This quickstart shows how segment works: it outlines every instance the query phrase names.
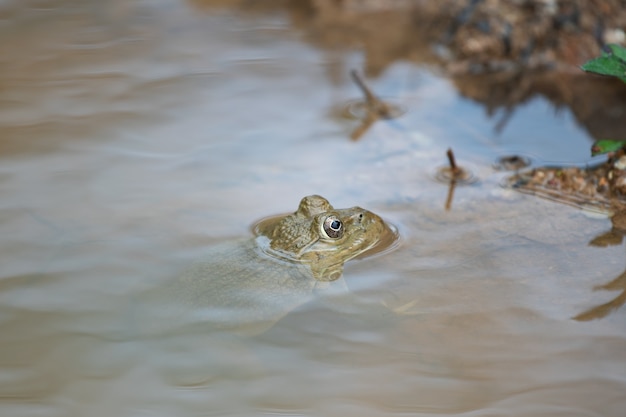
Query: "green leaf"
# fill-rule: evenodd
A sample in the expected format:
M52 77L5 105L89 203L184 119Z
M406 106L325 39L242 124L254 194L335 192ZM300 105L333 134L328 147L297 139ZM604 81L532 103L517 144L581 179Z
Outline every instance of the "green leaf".
M594 143L591 148L591 152L592 156L603 154L610 152L614 152L626 146L626 140L616 140L602 139L604 140L599 140Z
M609 52L603 52L601 56L586 62L581 68L585 71L591 72L603 75L612 76L618 78L626 83L626 49L618 45L613 44L609 45L608 44Z

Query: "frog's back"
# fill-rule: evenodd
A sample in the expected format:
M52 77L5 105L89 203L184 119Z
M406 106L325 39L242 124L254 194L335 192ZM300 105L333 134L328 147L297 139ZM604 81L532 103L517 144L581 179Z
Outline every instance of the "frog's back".
M259 333L269 327L288 312L309 300L316 282L304 266L275 259L263 254L254 240L239 240L220 244L208 249L202 260L195 262L179 276L175 278L161 288L150 291L139 303L154 313L149 319L154 325L146 326L153 331L160 332L186 328L190 326L201 326L206 329L224 329L235 330L247 333Z

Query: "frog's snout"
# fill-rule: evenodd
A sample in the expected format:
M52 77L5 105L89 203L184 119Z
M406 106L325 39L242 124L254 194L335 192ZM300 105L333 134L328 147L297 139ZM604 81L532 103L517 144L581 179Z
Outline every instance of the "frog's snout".
M380 217L373 213L367 210L363 209L359 207L354 207L354 213L351 217L351 220L354 225L367 229L369 229L372 227L382 226L384 223Z

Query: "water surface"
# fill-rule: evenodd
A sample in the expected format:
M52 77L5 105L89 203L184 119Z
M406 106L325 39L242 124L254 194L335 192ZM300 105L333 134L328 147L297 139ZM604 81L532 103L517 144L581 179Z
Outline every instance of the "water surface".
M2 5L0 101L0 196L0 411L4 416L45 416L348 415L601 416L621 415L626 406L626 308L582 321L573 318L618 297L624 288L594 289L619 277L625 267L623 245L600 248L587 243L610 228L609 220L499 187L504 173L492 169L495 158L519 152L535 162L587 162L590 139L567 109L554 113L549 103L539 97L519 108L503 130L481 106L457 94L452 83L432 68L397 62L369 83L381 96L393 98L408 110L401 118L375 123L358 142L348 140L359 121L341 118L341 109L360 94L347 75L350 68L362 68L364 57L357 49L331 52L311 46L283 12L243 15L225 8L205 9L183 2L6 2ZM360 302L340 307L313 299L291 311L265 333L249 337L184 330L145 336L142 323L131 323L129 312L141 293L165 286L215 244L251 236L250 226L261 217L295 210L301 197L315 193L327 197L337 208L358 205L378 213L397 226L402 240L394 252L345 265L344 281ZM455 150L458 160L480 179L475 185L456 188L451 210L444 210L448 189L434 179L449 146ZM147 316L159 317L159 305L145 304Z

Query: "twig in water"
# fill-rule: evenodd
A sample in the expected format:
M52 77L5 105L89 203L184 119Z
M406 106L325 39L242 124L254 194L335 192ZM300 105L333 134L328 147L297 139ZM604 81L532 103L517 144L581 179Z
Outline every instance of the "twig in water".
M352 70L350 73L353 80L365 96L366 103L369 111L375 114L381 118L392 118L392 114L390 109L388 105L378 98L364 82L359 75L356 70Z
M454 197L454 193L456 186L456 180L452 179L449 184L448 192L445 205L445 210L448 211L451 209L452 203Z
M462 171L457 165L455 159L454 154L451 148L448 148L446 154L448 158L450 166L450 168L452 176L452 180L454 180L459 176Z

